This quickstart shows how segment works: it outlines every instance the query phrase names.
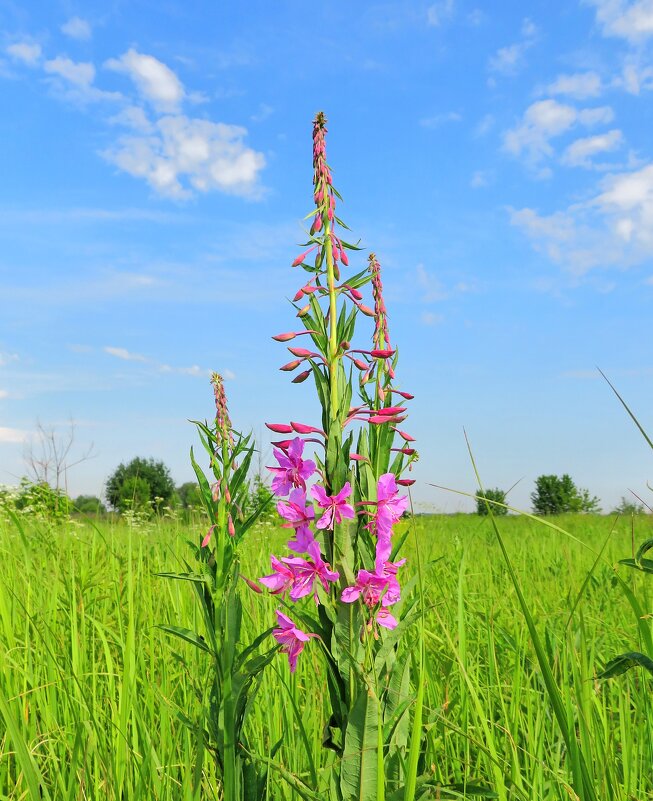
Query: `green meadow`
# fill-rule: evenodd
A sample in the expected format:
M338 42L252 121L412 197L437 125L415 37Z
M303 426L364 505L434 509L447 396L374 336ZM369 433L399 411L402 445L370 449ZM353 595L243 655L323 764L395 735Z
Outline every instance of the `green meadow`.
M157 572L178 570L188 554L187 539L197 543L203 529L173 521L134 526L76 521L55 526L31 525L18 518L0 525L0 798L125 801L221 799L221 791L202 732L200 716L209 672L201 652L161 632L159 623L202 630L190 583L157 578ZM421 798L575 799L571 784L572 762L528 628L489 517L461 515L419 517L407 524L405 598L418 591L416 548L422 568L423 626L426 645L425 740L420 772L432 777ZM653 703L651 676L636 668L607 681L596 678L607 662L619 653L651 649L651 577L617 563L652 534L649 517L621 518L579 515L545 520L566 532L523 516L498 519L498 524L558 691L568 724L583 755L595 797L602 801L653 798ZM268 764L268 799L297 799L288 780L295 776L325 798L324 769L335 756L321 745L328 704L319 647L312 641L291 677L285 657L277 656L265 672L246 724L261 751L252 757ZM242 554L242 574L255 578L269 572L269 553L282 547L284 531L261 525L247 540ZM243 584L245 628L252 638L272 625L278 599L253 593ZM418 642L418 631L404 639L404 648Z

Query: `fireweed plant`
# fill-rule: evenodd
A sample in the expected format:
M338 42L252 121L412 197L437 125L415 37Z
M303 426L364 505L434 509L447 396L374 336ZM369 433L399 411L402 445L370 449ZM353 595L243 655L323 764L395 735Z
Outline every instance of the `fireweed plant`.
M295 422L266 424L270 430L287 438L273 443L277 465L271 467L273 491L278 498L277 511L291 533L288 556L271 556L272 572L259 581L281 600L273 634L293 673L304 648L320 646L325 656L331 715L325 726L324 745L340 757L332 760L328 786L331 799L376 801L386 798L386 790L400 798L412 798L417 764L410 741L410 649L397 647L416 617L404 602L403 615L395 610L401 598L400 569L406 560L396 558L405 536L393 538L393 528L409 505L400 489L414 483L404 475L417 457L411 436L399 428L407 416L405 403L414 397L394 386L398 354L391 342L379 261L372 253L366 268L344 279L340 273L350 266L348 252L360 249L342 238L340 231L348 228L336 214L337 193L326 158L326 118L319 112L313 123L314 210L309 214L310 228L304 251L292 263L308 275L292 301L304 330L282 333L272 338L286 344L293 359L279 369L290 373L302 367L293 384L313 378L322 412L320 426ZM375 321L369 349L351 347L359 314ZM361 287L371 282L374 309L364 305ZM306 457L306 444L318 445L315 460ZM300 347L294 342L303 336L310 347Z
M189 542L195 559L196 569L186 562L187 572L158 574L167 578L192 582L203 623L204 636L188 628L170 625L160 626L165 632L189 643L209 658L209 670L195 688L196 696L203 702L202 719L190 720L186 710L177 710L178 717L195 735L197 746L197 760L194 772L196 788L200 786L205 751L213 755L222 785L223 799L258 801L266 796L266 767L249 759L249 747L242 729L264 668L275 657L276 647L260 654L259 648L269 635L269 629L245 646L241 644L242 605L240 597L239 548L246 534L267 506L265 500L246 515L248 492L247 477L254 451L251 435L243 436L232 429L222 378L215 372L211 379L215 401L215 419L212 424L196 422L202 444L208 455L211 480L207 478L191 451L191 459L210 524L200 544ZM194 676L192 668L187 666L188 676Z

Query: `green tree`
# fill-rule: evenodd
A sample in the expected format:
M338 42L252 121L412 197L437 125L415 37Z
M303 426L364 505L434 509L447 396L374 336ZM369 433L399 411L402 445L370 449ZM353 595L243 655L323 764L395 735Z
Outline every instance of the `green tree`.
M105 514L107 509L98 497L91 495L79 495L74 502L75 511L84 514Z
M600 511L598 498L590 495L589 491L585 489L579 489L568 474L564 474L560 477L555 475L542 475L537 478L534 492L531 497L535 514L542 515L552 515L568 513L595 513Z
M22 478L20 484L19 491L14 507L19 511L29 512L53 520L61 520L68 517L73 510L73 501L61 490L54 489L46 482L35 483L26 478Z
M127 464L120 464L106 482L106 495L109 505L113 508L122 512L128 509L141 508L148 506L154 508L159 504L165 505L170 502L175 491L174 483L166 465L161 461L136 457Z
M626 516L635 515L646 514L647 510L643 504L637 502L632 499L629 499L622 496L620 503L613 511L614 513Z
M203 504L201 491L199 485L195 482L186 482L175 489L179 499L179 501L183 509L189 511L198 511L203 509Z
M505 504L506 500L506 493L498 488L486 489L477 493L477 515L489 515L488 504L486 504L484 499L496 502L499 504ZM494 504L490 504L493 515L507 515L508 509L503 506L499 506Z

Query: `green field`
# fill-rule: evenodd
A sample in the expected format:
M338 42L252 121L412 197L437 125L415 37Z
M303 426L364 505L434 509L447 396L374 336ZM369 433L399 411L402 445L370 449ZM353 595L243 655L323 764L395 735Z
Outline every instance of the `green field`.
M200 629L190 584L156 578L156 571L177 570L188 553L185 539L196 541L202 530L173 522L130 528L124 525L69 523L53 527L0 522L0 797L4 799L85 799L137 801L222 798L210 757L199 736L180 721L180 713L192 722L201 713L207 667L198 651L164 635L156 624L169 623ZM428 798L473 798L472 791L490 787L499 799L571 799L569 760L519 604L488 517L462 516L418 517L403 554L409 558L402 584L408 586L416 568L416 541L425 572L427 670L424 769L446 787ZM578 516L548 521L565 528L567 535L528 518L508 517L498 523L545 649L568 716L588 765L597 800L653 798L653 702L651 676L638 668L606 682L595 677L609 659L625 651L648 651L651 635L651 577L616 563L652 534L649 517L625 518ZM282 737L269 774L269 799L295 799L283 776L287 770L324 794L323 769L333 756L321 746L326 699L319 648L310 643L292 677L284 657L277 657L266 672L248 723L263 760ZM249 537L242 556L242 573L255 578L269 572L269 552L283 550L284 532L264 525ZM254 636L273 624L277 599L252 593L242 584L247 629Z

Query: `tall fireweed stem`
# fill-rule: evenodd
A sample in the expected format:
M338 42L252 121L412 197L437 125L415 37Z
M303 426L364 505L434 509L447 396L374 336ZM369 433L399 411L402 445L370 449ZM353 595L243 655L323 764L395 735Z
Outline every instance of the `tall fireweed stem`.
M398 574L406 559L396 557L403 539L393 544L393 534L407 508L408 499L400 493L405 471L417 457L416 449L401 446L413 438L394 427L406 418L407 407L393 402L395 391L407 402L413 395L393 387L398 355L390 343L379 263L373 253L366 268L341 279L340 270L349 267L349 252L360 248L343 240L337 226L346 227L336 215L336 191L326 159L326 117L320 112L313 121L313 196L315 204L308 239L293 265L309 273L291 302L306 330L275 335L283 343L305 332L312 339L312 348L288 348L296 360L283 365L281 371L292 372L301 362L306 369L292 380L300 384L312 373L322 412L321 426L293 423L267 423L272 431L290 437L275 443L272 490L280 499L276 506L284 527L291 530L287 556L270 555L271 572L258 580L270 592L296 604L296 622L277 611L279 626L272 632L293 673L302 650L312 647L311 636L318 636L329 667L325 677L332 707L323 742L340 757L329 761L331 774L325 785L313 788L319 795L337 790L335 798L382 801L388 790L397 795L406 778L407 721L397 729L395 717L406 715L410 700L410 650L401 644L412 619L393 612L402 597ZM375 319L370 348L352 346L357 320ZM353 399L354 386L345 373L344 356L351 371L358 374L359 398ZM362 288L371 282L374 309L364 304ZM312 460L303 453L309 441L322 446ZM314 266L304 263L309 253L314 253ZM387 641L388 632L394 630L396 640ZM303 299L309 302L301 308L297 304Z

